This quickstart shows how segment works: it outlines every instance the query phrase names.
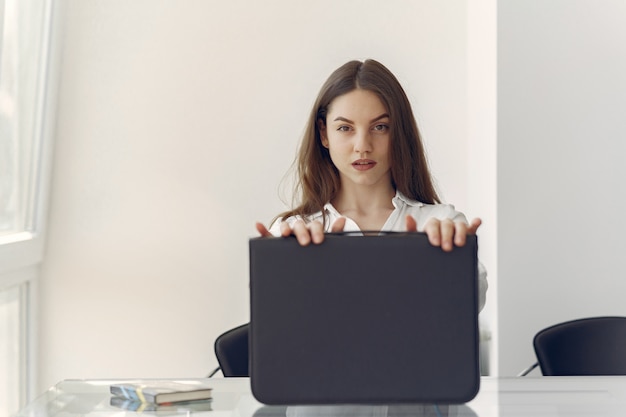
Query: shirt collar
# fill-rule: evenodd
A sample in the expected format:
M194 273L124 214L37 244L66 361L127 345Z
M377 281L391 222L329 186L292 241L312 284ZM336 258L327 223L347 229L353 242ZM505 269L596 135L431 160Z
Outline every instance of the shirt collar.
M395 208L401 208L408 205L408 206L419 207L424 206L424 203L410 199L404 195L400 192L396 190L396 193L392 200L392 204L393 204ZM329 202L324 205L324 212L330 214L334 215L338 217L341 215L332 204Z
M392 202L395 208L401 208L408 205L409 206L419 207L424 206L424 203L410 199L404 195L400 192L396 190L396 194L392 200Z
M324 213L325 213L334 215L338 217L342 216L340 214L330 202L329 202L324 205Z

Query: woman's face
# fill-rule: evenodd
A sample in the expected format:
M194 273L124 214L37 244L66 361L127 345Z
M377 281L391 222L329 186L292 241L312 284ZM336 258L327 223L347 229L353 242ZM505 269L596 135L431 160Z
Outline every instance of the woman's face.
M367 90L357 89L333 99L328 109L325 127L321 122L319 127L323 146L329 149L330 156L333 163L339 171L341 180L343 186L352 183L360 185L391 185L390 160L390 146L391 138L389 113L376 94Z

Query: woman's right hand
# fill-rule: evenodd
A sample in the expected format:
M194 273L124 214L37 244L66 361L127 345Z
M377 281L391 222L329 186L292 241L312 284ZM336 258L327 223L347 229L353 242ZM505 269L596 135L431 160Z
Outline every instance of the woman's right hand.
M312 242L315 244L319 244L323 242L324 238L324 231L323 224L317 220L306 224L302 219L294 221L292 226L287 222L281 222L280 227L280 232L281 236L286 237L294 235L301 246L306 246ZM335 221L331 227L331 232L342 232L346 221L345 217L340 217ZM256 228L262 237L269 237L273 236L263 224L256 222Z

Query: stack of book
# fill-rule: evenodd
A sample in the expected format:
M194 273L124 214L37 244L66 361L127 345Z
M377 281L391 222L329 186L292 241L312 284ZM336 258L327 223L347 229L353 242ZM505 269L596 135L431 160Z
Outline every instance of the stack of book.
M120 408L133 411L146 411L160 409L174 406L178 407L182 406L189 407L196 411L209 411L212 398L212 389L199 383L187 382L180 382L164 380L153 380L153 381L138 383L131 382L125 383L118 383L110 385L110 393L113 395L110 402L111 405Z

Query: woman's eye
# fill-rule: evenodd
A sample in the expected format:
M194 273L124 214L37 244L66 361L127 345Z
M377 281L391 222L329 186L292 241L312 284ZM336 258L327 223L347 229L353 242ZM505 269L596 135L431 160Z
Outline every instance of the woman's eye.
M389 128L389 126L385 124L379 124L375 126L374 125L374 130L381 132L384 132L388 130Z
M350 130L350 127L345 125L341 125L343 126L339 126L337 130L342 132L346 132Z

